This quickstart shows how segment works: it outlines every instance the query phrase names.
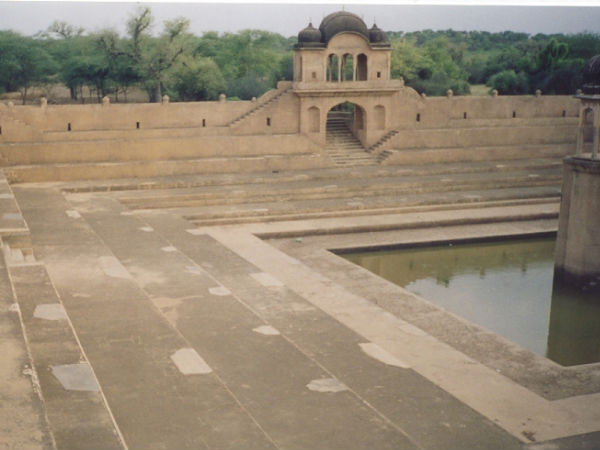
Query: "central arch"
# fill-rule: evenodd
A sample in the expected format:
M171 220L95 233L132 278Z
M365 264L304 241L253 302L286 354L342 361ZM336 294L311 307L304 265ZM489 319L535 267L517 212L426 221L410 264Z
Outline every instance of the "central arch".
M328 110L327 114L326 137L326 143L332 144L349 139L353 137L357 139L362 143L364 140L366 125L366 113L364 108L357 104L349 101L345 101L335 105Z

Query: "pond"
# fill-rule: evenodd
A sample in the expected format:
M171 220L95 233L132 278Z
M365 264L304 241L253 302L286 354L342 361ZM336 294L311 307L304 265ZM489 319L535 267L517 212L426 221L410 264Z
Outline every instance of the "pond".
M564 286L553 285L553 266L554 236L489 242L461 243L339 254L345 258L453 313L463 317L518 344L527 349L567 366L600 361L600 301L595 294L576 291Z

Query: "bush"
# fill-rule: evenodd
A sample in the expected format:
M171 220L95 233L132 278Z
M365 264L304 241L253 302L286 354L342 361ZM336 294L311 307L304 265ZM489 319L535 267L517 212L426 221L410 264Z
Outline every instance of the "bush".
M505 70L490 77L486 85L497 90L499 94L506 95L514 95L525 94L529 92L529 85L527 76L523 73L517 73L513 70Z

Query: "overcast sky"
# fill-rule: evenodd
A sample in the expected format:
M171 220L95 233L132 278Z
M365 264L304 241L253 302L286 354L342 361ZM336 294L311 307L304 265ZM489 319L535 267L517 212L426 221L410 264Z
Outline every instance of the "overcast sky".
M588 0L571 1L567 7L565 2L554 2L554 6L523 6L516 0L511 1L521 6L506 6L508 2L496 2L495 6L484 5L468 6L468 2L482 4L486 1L465 0L461 1L440 0L427 2L422 0L380 0L388 4L378 4L374 2L360 4L353 0L347 0L344 4L288 3L274 2L258 4L245 2L225 3L194 1L185 3L101 2L75 1L62 2L48 1L12 1L0 0L0 30L12 29L28 36L44 30L55 20L64 21L82 27L87 31L96 31L106 28L113 28L124 35L126 21L133 15L137 5L149 5L156 20L155 31L160 31L162 21L180 16L189 18L192 32L199 35L206 31L233 32L250 28L268 30L288 36L296 35L307 23L310 17L317 28L323 16L344 8L363 17L369 28L375 19L378 26L386 31L411 31L427 29L484 30L493 32L507 30L534 33L573 33L585 31L600 33L600 1Z

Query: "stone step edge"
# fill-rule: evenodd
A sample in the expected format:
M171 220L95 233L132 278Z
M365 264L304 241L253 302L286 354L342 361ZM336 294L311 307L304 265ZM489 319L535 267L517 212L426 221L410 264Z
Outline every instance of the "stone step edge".
M88 160L65 162L55 162L32 164L8 164L1 167L5 170L8 170L16 168L23 169L44 167L53 168L96 165L113 166L131 164L171 163L199 161L227 161L271 159L293 157L299 157L322 156L322 154L315 151L306 151L302 152L277 153L261 154L238 155L224 156L216 156L212 155L205 157L175 158L169 159L136 159L116 161L105 160L93 161Z
M357 186L349 185L330 187L323 186L293 187L286 189L278 190L242 191L244 192L229 191L221 193L212 191L206 192L192 192L169 195L168 193L155 195L151 194L145 195L148 191L142 191L144 195L132 196L123 195L118 197L119 201L126 205L148 202L192 202L206 200L211 200L218 204L220 200L229 200L228 204L237 203L233 200L241 200L244 204L251 198L283 198L287 201L304 200L309 196L313 199L322 198L343 198L353 197L357 192L364 195L360 198L373 197L379 197L383 194L392 195L401 195L407 192L412 193L430 193L442 191L447 192L458 192L469 188L482 186L481 180L462 180L452 183L435 180L424 184L418 181L401 184L381 184L368 186L362 185ZM481 190L490 190L511 187L525 187L558 186L562 178L559 174L536 177L513 177L499 179L493 184L487 180Z
M420 221L409 222L400 224L358 225L337 226L288 231L277 231L257 233L254 235L262 239L287 238L335 234L346 234L372 232L394 231L415 229L470 225L476 225L512 222L518 222L538 220L553 220L558 219L558 212L541 212L539 213L529 213L473 218L466 217L462 218L438 220L430 222Z
M177 181L172 182L155 177L150 177L143 181L131 178L115 178L114 183L102 184L103 180L90 180L86 186L72 186L75 184L87 183L84 181L63 182L67 185L60 188L65 193L79 193L121 191L174 189L214 186L232 186L239 185L290 182L335 180L346 174L342 172L336 173L320 173L314 176L303 177L305 170L292 170L288 171L279 171L279 173L289 173L291 176L281 176L274 179L260 176L264 174L272 175L272 172L256 172L256 176L242 180L230 178L226 179L206 179L201 181L195 180L183 182ZM499 163L493 166L487 165L488 161L474 161L475 167L466 166L462 163L453 163L455 170L449 171L445 170L450 164L441 165L433 168L426 164L411 165L410 168L417 168L422 169L410 174L415 176L424 175L449 175L479 173L514 172L529 171L562 167L561 161L554 158L540 158L538 162L531 164L518 164L513 166L503 163L528 161L525 159L503 160L491 161ZM355 178L365 178L380 177L382 173L365 172L351 174ZM381 170L388 172L384 177L389 177L391 172L397 172L397 166L382 166ZM238 174L228 173L214 174L222 178ZM331 171L337 171L341 168L326 168L314 170ZM173 175L164 178L192 177L190 175ZM210 177L210 174L200 174L199 177ZM405 172L393 176L405 176ZM299 174L302 178L298 178Z
M225 211L219 214L213 212L211 216L181 212L183 217L199 226L225 225L229 224L253 222L267 222L309 219L329 217L343 217L373 215L410 212L414 208L419 208L420 212L427 211L431 208L441 208L438 210L454 210L458 204L463 208L468 204L470 208L479 208L485 206L479 206L499 202L513 202L522 201L526 204L537 204L536 200L540 199L540 203L548 203L549 199L553 199L552 203L558 204L560 196L550 197L548 193L544 193L537 195L532 195L526 198L517 198L510 196L500 200L488 200L464 199L464 201L445 204L429 200L407 202L400 206L389 205L371 208L364 208L347 206L343 209L325 209L318 211L307 209L303 210L296 208L293 213L286 212L268 215L264 212L252 210L246 211ZM184 207L168 209L176 212Z
M523 144L488 145L472 146L448 147L441 146L439 147L423 147L390 148L375 153L381 153L385 151L390 152L404 152L408 153L412 152L437 151L448 151L452 152L469 151L490 151L512 149L510 150L517 148L526 151L544 149L550 147L567 147L571 148L575 151L575 142L571 139L565 141L545 143Z
M558 213L530 213L520 219L513 218L506 220L506 215L493 221L483 222L455 219L451 222L444 223L440 221L426 225L421 222L410 224L361 225L332 227L322 227L289 231L266 231L255 233L256 236L263 239L274 238L299 237L312 235L345 234L361 232L394 231L403 229L426 228L441 226L463 225L479 223L490 223L512 221L547 220L558 220ZM231 226L255 223L266 223L309 220L314 221L330 219L359 217L380 215L388 215L410 213L413 207L409 207L403 210L386 209L365 211L364 213L336 214L320 214L297 216L276 216L267 219L255 218L241 218L237 220L213 221L191 221L199 228L217 226ZM496 206L484 204L469 203L468 209L479 209ZM463 204L457 204L446 210L464 209L467 205ZM442 210L429 209L421 212L433 212ZM547 204L545 201L537 204ZM554 203L558 206L558 200Z

